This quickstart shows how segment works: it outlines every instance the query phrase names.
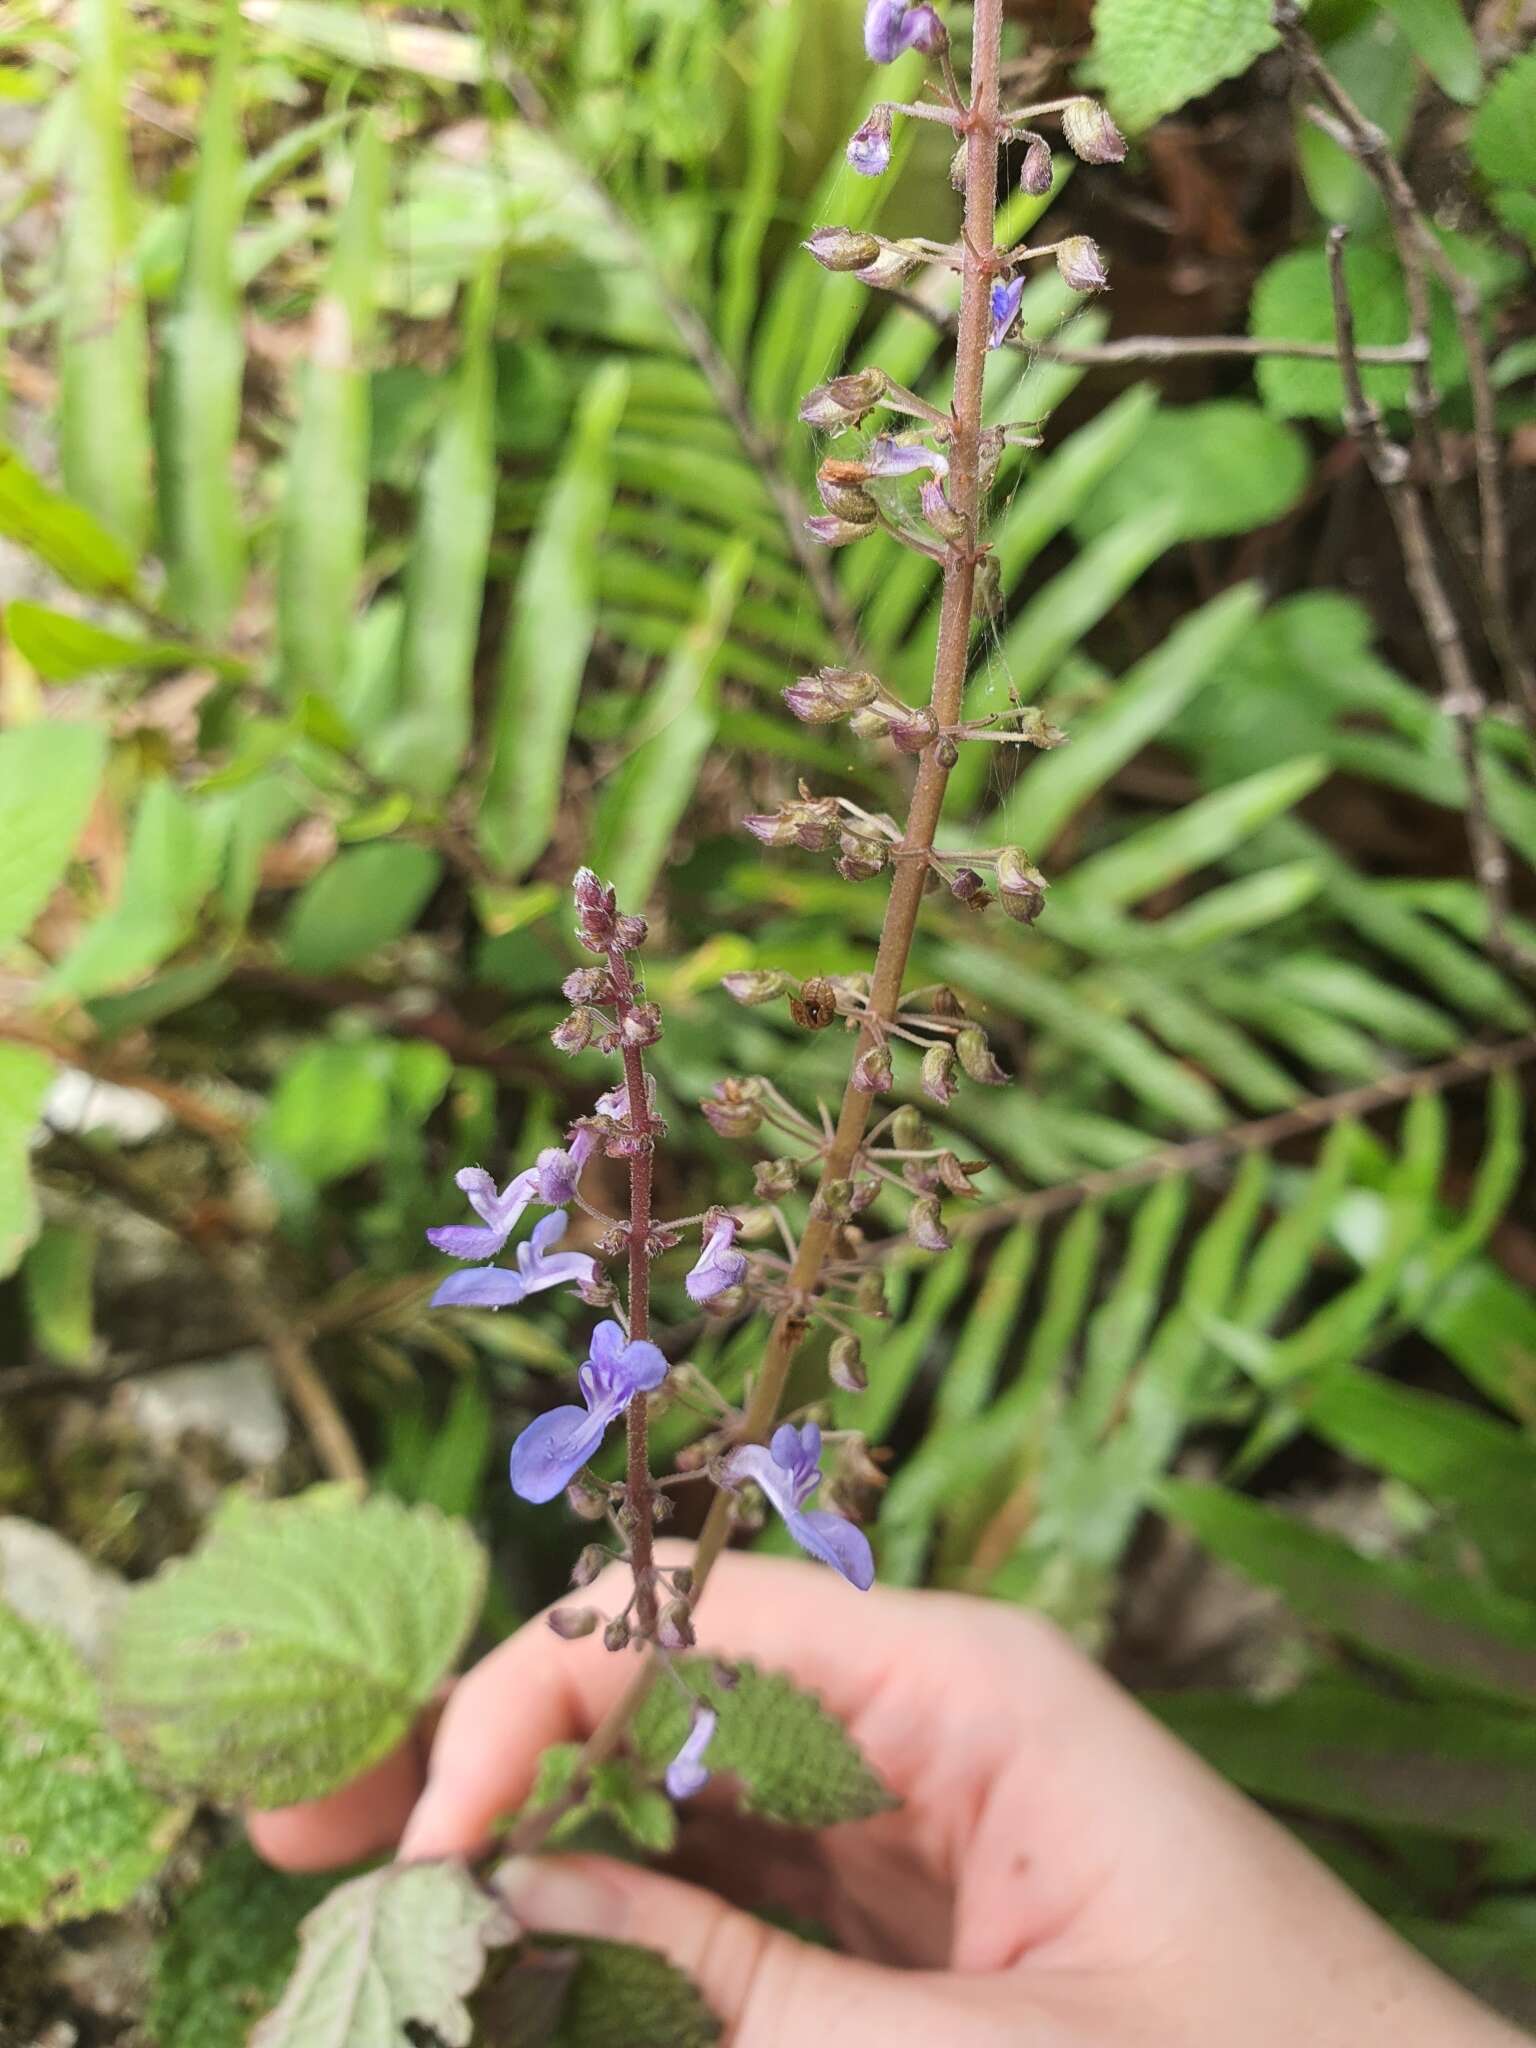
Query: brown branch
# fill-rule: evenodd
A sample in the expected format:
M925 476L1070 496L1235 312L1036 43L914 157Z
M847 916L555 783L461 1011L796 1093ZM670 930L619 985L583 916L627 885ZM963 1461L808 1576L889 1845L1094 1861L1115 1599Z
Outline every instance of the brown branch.
M1413 478L1409 452L1386 435L1380 409L1366 396L1355 346L1353 318L1342 262L1349 230L1337 226L1328 233L1327 256L1345 397L1344 426L1361 447L1367 464L1384 497L1402 553L1406 579L1435 658L1441 682L1440 709L1451 723L1466 786L1466 829L1474 876L1488 911L1488 946L1495 956L1524 977L1536 980L1536 956L1509 931L1509 867L1507 851L1491 819L1479 746L1480 726L1489 709L1473 668L1436 559L1420 489Z
M332 1479L366 1483L366 1468L335 1398L310 1356L303 1332L276 1307L262 1282L252 1280L241 1258L142 1172L118 1154L95 1148L69 1133L53 1131L50 1142L87 1175L112 1191L129 1207L180 1239L206 1268L246 1324L267 1349L279 1380L305 1426L321 1467Z

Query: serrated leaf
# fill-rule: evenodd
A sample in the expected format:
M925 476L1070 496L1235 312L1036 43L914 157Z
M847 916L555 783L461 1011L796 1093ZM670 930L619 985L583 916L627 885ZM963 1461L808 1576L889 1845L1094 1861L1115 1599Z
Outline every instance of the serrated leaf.
M46 1926L120 1907L162 1862L180 1826L180 1814L138 1784L122 1751L104 1729L96 1682L63 1638L25 1622L12 1609L0 1603L0 1922Z
M654 1854L667 1854L675 1844L677 1831L676 1814L671 1802L642 1776L634 1760L620 1757L597 1765L590 1774L582 1798L553 1825L548 1838L552 1846L571 1842L595 1821L611 1820L636 1847ZM553 1745L542 1753L526 1810L534 1811L556 1805L567 1797L575 1784L584 1751L574 1742Z
M1493 184L1520 188L1536 185L1536 50L1529 50L1502 69L1493 82L1473 124L1468 147L1479 170Z
M872 1816L896 1804L834 1717L827 1713L815 1696L779 1673L765 1672L748 1663L736 1666L740 1682L730 1690L719 1685L713 1660L689 1659L679 1669L689 1692L708 1703L720 1718L709 1752L710 1768L738 1778L746 1809L788 1825L815 1828ZM690 1726L691 1704L674 1686L654 1688L636 1718L632 1738L640 1760L658 1773L675 1756Z
M1237 75L1277 41L1267 0L1097 0L1093 13L1095 63L1118 121L1129 130L1140 130L1224 80Z
M1087 500L1076 521L1080 533L1092 538L1160 497L1179 506L1182 538L1207 538L1239 533L1275 520L1292 507L1305 487L1310 467L1306 447L1296 431L1267 416L1260 407L1242 399L1219 399L1157 412L1118 467Z
M444 1862L389 1866L344 1883L308 1915L301 1927L299 1960L278 2005L251 2034L251 2048L415 2048L414 2027L430 2028L450 2048L466 2048L473 2035L466 1999L483 1977L488 1950L511 1939L513 1928L504 1908L478 1887L462 1865Z
M485 1587L485 1558L465 1525L382 1496L362 1502L347 1488L326 1486L275 1504L230 1498L200 1549L131 1594L113 1637L106 1684L110 1723L131 1752L160 1778L224 1801L273 1807L317 1796L351 1779L394 1747L455 1661L477 1619Z
M720 2036L720 2025L687 1976L655 1951L627 1944L590 1940L572 1944L579 1961L567 1988L551 2048L709 2048Z
M153 1957L153 1989L144 2019L157 2048L244 2048L253 2023L275 2004L297 1956L299 1923L334 1886L331 1876L298 1876L274 1870L238 1838L213 1858L192 1889L181 1898Z
M44 722L0 733L0 947L25 934L59 880L99 786L105 762L105 732L90 725Z

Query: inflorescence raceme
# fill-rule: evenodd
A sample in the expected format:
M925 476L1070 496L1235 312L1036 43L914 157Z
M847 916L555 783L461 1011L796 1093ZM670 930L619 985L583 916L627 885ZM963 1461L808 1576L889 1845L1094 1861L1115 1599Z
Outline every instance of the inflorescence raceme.
M769 968L727 975L725 989L743 1005L786 1004L792 1025L812 1034L840 1025L856 1038L840 1115L806 1114L764 1074L723 1078L700 1109L720 1137L763 1142L748 1203L665 1220L653 1214L653 1160L666 1131L645 1057L664 1032L639 966L647 928L589 868L575 877L576 937L593 960L565 978L569 1010L551 1035L563 1053L595 1049L618 1060L622 1076L551 1146L502 1186L480 1166L456 1176L478 1221L430 1230L433 1247L464 1264L436 1289L434 1306L498 1309L565 1287L600 1314L576 1376L580 1401L536 1416L512 1446L511 1486L527 1502L567 1501L610 1536L583 1549L571 1583L585 1589L614 1560L627 1565L631 1590L622 1612L563 1606L549 1616L555 1633L651 1651L651 1666L687 1688L673 1654L693 1645L693 1609L721 1546L772 1508L795 1543L861 1590L876 1576L870 1541L842 1508L879 1487L880 1474L857 1431L824 1432L824 1404L782 1412L791 1359L814 1329L825 1334L830 1385L854 1395L869 1383L859 1339L846 1317L886 1314L881 1249L862 1221L882 1193L905 1202L907 1239L926 1251L948 1249L944 1202L971 1199L984 1162L963 1158L909 1101L876 1116L876 1101L911 1084L942 1111L964 1084L1007 1085L986 1034L950 987L903 988L919 903L930 890L1029 926L1045 909L1047 882L1021 848L940 850L935 836L947 778L966 744L1057 746L1065 736L1026 704L973 719L961 715L970 633L997 590L979 525L989 486L1006 446L1036 441L1033 422L984 427L980 396L986 355L1009 340L1021 312L1024 265L1050 255L1074 290L1106 288L1104 260L1086 236L998 249L993 224L999 165L1007 145L1020 144L1023 190L1043 198L1055 181L1050 145L1034 123L1058 115L1065 145L1087 164L1118 163L1126 144L1102 107L1081 96L1006 111L999 103L1001 0L976 0L969 95L961 95L943 19L933 5L868 0L864 45L878 65L915 50L929 60L933 98L878 104L847 145L850 165L868 177L886 170L898 117L944 123L957 138L966 219L953 245L832 226L816 229L805 246L820 265L876 288L899 288L920 267L958 272L962 294L953 403L943 410L872 365L831 379L803 399L800 420L841 441L816 472L822 508L805 522L816 541L844 547L880 530L943 566L944 588L932 698L914 707L865 670L826 666L785 688L788 709L809 725L845 722L851 734L915 765L907 822L807 789L742 823L765 846L827 856L847 881L883 880L890 894L872 973L799 978ZM695 1247L682 1290L707 1318L772 1317L759 1369L740 1410L687 1362L673 1362L651 1333L651 1268L688 1241ZM703 1477L716 1488L692 1568L662 1565L653 1554L654 1529L671 1511L671 1487ZM647 1419L656 1401L684 1402L701 1416L702 1431L663 1479L651 1474ZM678 1800L704 1786L717 1709L692 1696L689 1731L664 1780ZM601 1478L591 1462L621 1420L628 1452L623 1480ZM602 1161L628 1169L628 1206L615 1216L594 1199L612 1180ZM592 1740L589 1759L613 1752L636 1689ZM546 1210L508 1265L498 1263L525 1210ZM588 1250L564 1249L575 1211Z

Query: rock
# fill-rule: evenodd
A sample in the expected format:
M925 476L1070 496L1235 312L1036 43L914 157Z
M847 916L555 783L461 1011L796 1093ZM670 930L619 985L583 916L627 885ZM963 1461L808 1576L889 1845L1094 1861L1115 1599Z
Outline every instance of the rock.
M128 1589L117 1575L93 1563L63 1537L44 1526L19 1517L0 1517L0 1589L9 1605L34 1625L53 1628L64 1636L89 1665L100 1662L105 1635Z
M120 1399L131 1419L156 1446L171 1451L185 1432L195 1431L215 1441L247 1467L269 1466L282 1456L289 1442L288 1420L264 1352L250 1349L216 1362L169 1369L126 1383Z

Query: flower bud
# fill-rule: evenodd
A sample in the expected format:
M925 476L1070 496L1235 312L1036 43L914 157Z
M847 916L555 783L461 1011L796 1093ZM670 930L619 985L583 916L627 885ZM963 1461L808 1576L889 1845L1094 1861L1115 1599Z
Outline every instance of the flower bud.
M1003 345L1020 311L1025 283L1020 276L1009 279L996 279L991 287L989 304L991 320L988 343L989 349L995 350Z
M592 1009L579 1007L570 1012L550 1033L551 1042L558 1051L573 1056L585 1049L591 1042L595 1033L601 1028L601 1020Z
M828 1361L828 1373L833 1385L846 1392L858 1394L868 1387L868 1373L863 1363L859 1340L853 1335L841 1335L836 1338L830 1347Z
M619 1616L609 1622L603 1632L603 1643L606 1650L616 1653L627 1649L631 1639L631 1631L629 1621L623 1616Z
M953 1047L946 1042L931 1045L923 1058L921 1070L921 1085L925 1094L941 1105L947 1105L958 1091L955 1077L956 1055Z
M883 1043L865 1048L858 1056L853 1065L851 1079L853 1087L865 1094L873 1096L889 1091L893 1084L894 1076L892 1056L888 1045Z
M937 534L948 543L959 543L967 537L968 529L966 520L949 502L942 477L934 476L926 480L920 490L920 503L924 518Z
M955 1053L966 1075L975 1082L988 1085L1006 1085L1008 1078L995 1059L986 1035L978 1026L968 1025L958 1033L955 1043Z
M803 983L797 995L791 997L790 1006L792 1019L800 1028L817 1031L827 1028L835 1021L837 1014L836 990L830 980L823 977L814 977Z
M1085 96L1072 100L1062 112L1063 135L1073 153L1088 164L1101 165L1124 161L1127 150L1126 141L1107 112L1099 103Z
M914 1105L905 1104L896 1112L891 1125L891 1143L897 1151L918 1151L926 1148L931 1141L931 1129L922 1114Z
M657 1005L648 1002L635 1005L627 1010L622 1021L621 1030L624 1041L633 1046L645 1047L658 1042L662 1035L662 1024L660 1011Z
M566 1488L566 1501L579 1518L589 1521L600 1521L607 1513L608 1497L605 1489L595 1487L583 1480L577 1479Z
M661 1648L674 1651L686 1650L694 1646L696 1639L691 1619L691 1610L687 1600L676 1600L668 1603L662 1612L657 1628L656 1641Z
M853 471L859 478L866 473L863 466L830 461L823 464L818 472L817 481L818 492L828 512L848 524L872 527L878 518L878 509L874 500L858 481L850 481L847 475L839 472Z
M927 1251L940 1252L950 1250L952 1241L943 1226L939 1203L936 1197L930 1195L921 1197L913 1203L908 1215L907 1228L908 1235L914 1244Z
M547 1625L556 1635L565 1640L575 1640L593 1634L601 1619L595 1609L582 1609L553 1609L546 1616Z
M745 1006L754 1006L775 1000L783 996L793 985L792 977L774 969L730 973L722 977L721 985L735 1001Z
M836 722L874 701L880 690L879 681L873 674L825 666L814 675L801 677L783 692L784 700L795 716L806 723L823 724Z
M884 397L889 387L889 377L875 365L837 377L811 391L802 402L799 412L801 421L816 427L835 428L857 425Z
M957 764L959 759L959 747L952 735L943 734L937 742L934 751L936 762L946 771L952 770Z
M854 1177L851 1183L851 1210L854 1215L861 1214L873 1205L880 1192L881 1182L874 1174L867 1174Z
M1032 131L1024 131L1023 137L1027 145L1022 167L1020 183L1025 194L1037 197L1044 196L1051 191L1053 180L1052 154L1044 136Z
M794 1160L786 1157L756 1162L754 1169L754 1193L764 1202L774 1202L793 1192L798 1182L798 1167Z
M852 881L869 880L884 871L889 861L889 846L884 840L846 830L840 836L838 857L835 862L836 871L845 879Z
M935 713L929 707L921 707L889 722L889 737L898 750L912 754L921 753L938 735L938 722Z
M762 1113L754 1104L706 1099L699 1104L704 1117L719 1136L732 1140L744 1139L755 1135L762 1126Z
M811 1204L811 1214L817 1221L846 1222L852 1213L852 1188L849 1179L832 1178L822 1181Z
M889 166L891 157L892 115L888 106L881 104L876 106L850 139L846 148L847 162L856 173L869 177L880 176Z
M974 1163L968 1168L951 1150L940 1151L935 1164L938 1182L951 1193L965 1199L975 1199L976 1191L972 1185L970 1176L983 1170L983 1162Z
M574 970L566 976L562 984L562 993L568 1001L578 1006L610 1001L613 993L611 980L606 968L588 967Z
M927 55L938 55L949 47L949 36L941 19L932 5L921 4L907 9L904 33L909 47Z
M1108 276L1098 247L1089 237L1072 235L1057 246L1056 263L1061 277L1072 289L1082 292L1096 292L1107 288Z
M623 951L635 951L643 946L648 934L648 924L644 918L637 915L620 913L615 920L615 942Z
M883 739L889 734L891 722L890 714L878 705L869 705L853 713L849 721L850 730L855 737L866 740Z
M950 892L954 898L972 908L984 908L990 900L982 877L974 868L962 867L950 883Z
M881 238L871 234L837 226L818 227L802 245L821 266L832 272L853 272L875 262L882 252Z
M584 1588L595 1580L609 1561L609 1554L601 1544L593 1543L584 1547L572 1570L570 1583L574 1589Z
M811 538L828 547L839 547L851 545L868 538L876 531L877 521L872 500L866 500L870 507L870 516L866 519L860 518L848 519L833 513L809 516L803 523L805 531Z
M875 1318L884 1318L888 1311L883 1273L871 1267L860 1276L856 1287L854 1304L858 1313Z
M1019 848L1008 847L1001 850L997 858L997 881L1000 900L1007 915L1019 923L1032 924L1039 916L1044 906L1047 882Z
M856 271L858 281L874 289L892 289L900 285L928 260L924 252L907 242L895 241L882 244L875 257Z

